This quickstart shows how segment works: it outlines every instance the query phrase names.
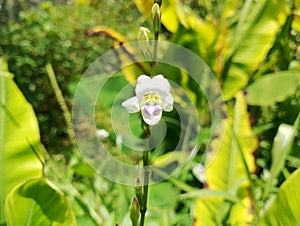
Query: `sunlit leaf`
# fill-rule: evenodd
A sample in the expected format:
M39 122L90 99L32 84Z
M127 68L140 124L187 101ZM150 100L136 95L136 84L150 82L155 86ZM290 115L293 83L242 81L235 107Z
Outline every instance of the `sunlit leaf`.
M293 29L300 31L300 10L298 7L298 10L294 10L294 12L293 10L294 16L292 24Z
M299 114L293 126L285 124L281 124L278 129L277 133L274 139L273 145L271 153L272 153L272 163L270 171L270 177L269 177L264 189L264 198L267 196L270 191L273 181L279 174L282 170L284 168L286 159L289 153L295 138L298 127L299 126L300 114Z
M27 225L48 225L63 226L76 225L76 221L75 216L70 205L63 194L48 181L43 178L36 178L30 180L15 188L8 194L5 204L5 212L8 225L12 226Z
M231 29L228 36L228 43L230 43L228 50L228 53L224 53L228 56L226 60L224 69L226 78L225 79L225 86L227 86L227 90L233 89L234 91L242 89L246 84L240 83L237 87L235 83L231 86L230 80L237 80L241 77L244 77L244 74L248 75L246 78L248 82L249 77L260 65L273 45L277 34L281 25L287 16L284 13L285 1L277 0L263 0L258 2L250 1L246 1L242 10L240 10L238 21L236 29ZM243 73L237 74L234 65L245 71ZM228 95L227 100L234 96L234 92L231 92L231 95Z
M120 44L120 43L124 43L127 42L127 39L121 34L115 30L109 27L103 26L98 26L93 28L92 28L87 31L86 34L88 36L94 36L101 35L105 37L107 37L111 39Z
M252 3L251 10L247 11L247 18L241 26L241 30L240 30L233 34L232 39L234 56L232 60L235 63L247 67L251 71L255 70L262 61L266 57L267 53L272 46L275 39L277 33L284 18L280 18L284 12L286 1L278 0L263 0L261 1ZM240 15L241 18L245 15Z
M196 198L211 197L217 197L222 198L225 200L229 200L227 201L239 203L241 201L235 196L231 195L227 192L220 190L204 189L200 189L202 190L197 190L186 193L179 196L180 199Z
M230 73L227 78L224 82L222 90L223 94L225 100L231 99L234 95L237 92L247 85L249 75L245 73L245 71L238 67L234 65L232 65Z
M274 104L274 103L284 101L288 97L293 94L294 94L297 88L300 84L300 76L299 72L295 71L284 71L266 75L249 86L248 86L246 90L247 94L247 100L248 104L253 105L266 106Z
M226 0L228 1L224 1L224 9L222 11L222 17L226 19L231 17L235 15L238 4L239 1L237 0Z
M299 189L300 185L300 169L297 169L281 186L275 199L269 207L262 216L258 224L260 226L271 226L292 225L300 225L300 193Z
M254 160L252 153L257 147L258 144L257 139L253 134L252 129L250 125L249 116L247 112L247 107L244 96L241 91L236 97L236 102L234 112L234 117L228 116L229 117L224 123L225 129L224 138L220 137L220 139L212 142L222 142L219 150L213 150L211 154L208 155L208 158L212 157L214 158L212 164L208 166L206 172L207 178L207 182L210 188L217 189L227 190L234 189L234 191L237 184L231 184L228 182L233 181L238 182L240 179L245 178L245 170L237 149L235 145L233 139L232 134L234 131L240 143L249 167L251 172L255 170ZM211 148L217 147L213 143Z
M207 154L207 162L211 164L205 164L206 180L208 188L215 190L220 190L228 193L232 196L236 196L238 199L243 200L244 205L238 204L234 204L232 208L236 211L230 212L229 221L234 219L234 222L241 220L245 222L253 217L251 202L247 201L249 197L248 191L249 185L246 168L244 164L243 159L245 160L248 169L250 173L254 171L255 167L253 152L257 147L258 144L257 139L254 135L250 125L249 116L247 112L247 107L245 98L242 92L241 92L236 95L236 103L231 116L230 112L227 119L223 121L223 129L225 129L224 137L220 136L213 141L211 145L212 151ZM197 225L215 225L216 222L222 222L230 209L230 205L224 201L224 198L210 198L206 197L198 199L196 203L195 214L197 221ZM240 146L238 146L234 137L233 133L235 134ZM241 152L244 154L242 159Z
M1 201L0 205L3 206L4 201L6 196L16 185L33 177L40 176L42 173L42 156L39 150L40 148L40 140L38 123L31 105L26 100L21 92L13 81L13 76L9 74L7 65L4 59L0 58L0 121L0 159L4 162L1 165L1 181L2 187L0 191L0 195ZM4 214L1 212L1 222L4 222ZM41 160L38 159L36 155L37 153ZM34 151L38 152L35 154Z
M162 16L161 20L163 25L171 32L173 32L173 33L177 31L179 24L179 22L174 7L166 2L164 2L164 3L162 6Z
M139 11L143 14L146 19L150 19L151 17L151 11L153 4L153 0L134 0L134 2Z

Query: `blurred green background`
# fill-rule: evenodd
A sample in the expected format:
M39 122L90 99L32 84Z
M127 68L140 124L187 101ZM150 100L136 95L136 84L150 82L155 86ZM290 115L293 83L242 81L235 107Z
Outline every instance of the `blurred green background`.
M211 113L205 97L195 82L178 69L158 65L159 72L185 89L197 109L202 131L199 138L199 152L191 163L173 177L150 188L149 209L145 225L300 225L300 170L300 138L299 134L300 86L300 0L225 0L164 0L161 7L162 21L160 39L172 42L187 48L205 61L217 78L225 98L226 116L220 125L225 131L224 139L215 133L210 144ZM107 51L120 45L125 37L127 42L136 41L140 25L152 30L150 17L153 0L102 0L54 1L0 0L0 48L1 64L0 73L1 125L0 136L2 169L1 210L0 225L45 225L52 225L54 221L59 225L130 225L129 206L134 193L134 188L115 184L99 176L81 157L72 139L68 119L77 83L90 64ZM132 162L140 160L127 148L120 145L108 122L110 118L110 106L99 103L96 114L97 126L108 130L107 144L113 154L122 160ZM124 69L111 78L111 85L104 94L110 104L121 88L140 75L138 67ZM153 154L151 161L162 161L172 150L179 131L168 124L172 135ZM51 70L62 94L61 99L56 96L59 91L50 83L49 74ZM166 164L175 164L180 161L181 155L174 155ZM205 159L206 145L210 148L206 158L216 158L210 165ZM166 114L166 119L179 120L175 112ZM97 35L98 29L118 38L113 40L107 35ZM178 95L175 99L181 104L185 103ZM137 117L131 116L133 122Z

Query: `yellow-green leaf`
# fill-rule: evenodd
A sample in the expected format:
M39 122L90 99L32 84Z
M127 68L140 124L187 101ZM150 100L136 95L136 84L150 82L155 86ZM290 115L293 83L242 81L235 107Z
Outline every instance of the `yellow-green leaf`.
M48 181L43 178L36 178L28 181L13 189L8 195L5 204L5 212L8 225L12 226L29 225L41 225L66 226L76 226L76 219L71 207L69 203L63 194Z
M258 145L257 139L254 135L251 127L244 93L240 92L236 96L236 101L234 109L229 109L228 118L223 121L222 128L224 130L224 137L220 136L212 141L211 148L212 149L207 155L206 163L205 165L206 181L208 188L228 192L230 195L235 196L243 202L243 206L238 203L233 205L230 214L229 220L232 220L232 223L245 219L252 219L253 215L252 211L251 202L247 201L249 197L248 191L249 185L247 170L253 172L255 168L255 164L253 154ZM207 221L207 225L215 225L215 222L222 222L223 218L227 215L231 207L221 198L206 197L203 199L201 198L196 201L195 216L197 220L195 225L206 225L202 223ZM243 159L245 160L247 167L245 167ZM243 153L243 158L240 154Z
M292 225L300 225L300 189L299 191L300 183L300 169L298 168L281 186L275 199L259 220L258 225L261 226L271 226Z
M26 100L21 92L13 81L13 75L8 72L8 67L6 61L2 58L0 58L0 138L0 161L4 161L0 164L1 170L0 169L1 182L0 197L1 201L0 205L3 206L6 195L17 185L33 177L40 176L42 173L42 156L39 150L40 148L40 139L38 123L31 105ZM4 217L3 208L1 208L1 223L4 222ZM36 157L36 153L38 155L40 160Z

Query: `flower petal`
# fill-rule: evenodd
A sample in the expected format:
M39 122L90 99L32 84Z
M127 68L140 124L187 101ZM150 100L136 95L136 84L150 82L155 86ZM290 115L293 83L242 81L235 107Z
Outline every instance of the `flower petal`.
M165 98L169 95L170 89L170 85L168 80L163 77L163 75L158 75L154 77L153 76L151 83L152 88L152 92L157 93L161 98Z
M149 94L151 91L152 87L151 82L152 84L150 76L142 75L138 77L136 86L135 91L136 94L139 99L142 99L144 95Z
M122 102L122 106L126 108L126 110L130 113L135 113L139 111L140 109L137 96L135 96L131 98L126 100L127 101Z
M174 98L169 94L166 98L162 99L161 98L162 106L163 110L167 112L169 112L173 110L173 108Z
M147 105L146 105L141 108L141 111L144 122L145 121L148 125L152 125L151 126L156 124L160 121L162 114L162 108L158 105L151 106Z

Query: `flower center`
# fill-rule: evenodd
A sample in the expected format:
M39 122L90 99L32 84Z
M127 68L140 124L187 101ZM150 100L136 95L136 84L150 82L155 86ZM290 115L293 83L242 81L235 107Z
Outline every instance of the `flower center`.
M156 104L159 104L160 98L157 94L153 93L148 93L150 94L146 94L143 99L143 101L147 106L147 104L152 106Z
M145 95L142 102L143 102L144 107L143 105L142 109L144 112L146 114L151 117L155 116L160 114L162 109L160 105L159 104L160 100L159 96L154 93L150 93L150 94Z

